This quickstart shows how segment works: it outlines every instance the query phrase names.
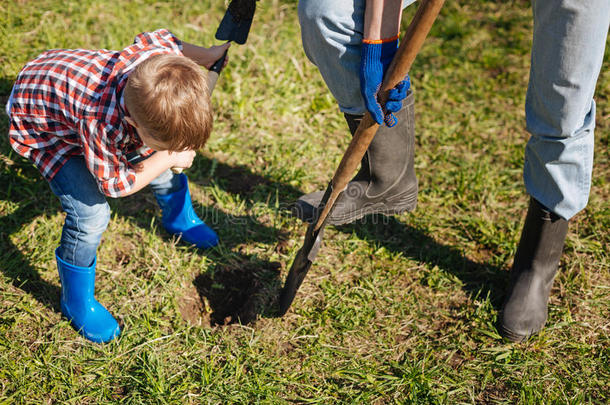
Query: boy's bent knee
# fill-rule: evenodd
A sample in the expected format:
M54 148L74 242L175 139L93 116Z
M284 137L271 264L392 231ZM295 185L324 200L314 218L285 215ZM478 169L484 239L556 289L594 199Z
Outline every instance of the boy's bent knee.
M85 235L90 235L94 239L101 238L101 234L106 230L110 220L111 214L109 205L106 203L98 204L91 206L85 206L78 210L74 218L74 224L79 233L83 235L81 238L85 239Z

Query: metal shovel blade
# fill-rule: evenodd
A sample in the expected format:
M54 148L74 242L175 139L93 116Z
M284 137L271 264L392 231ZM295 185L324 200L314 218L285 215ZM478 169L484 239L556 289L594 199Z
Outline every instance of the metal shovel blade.
M297 292L317 255L322 243L324 228L314 231L315 223L313 223L308 228L303 247L298 252L289 272L279 298L279 317L283 316L289 309L295 297Z
M251 27L255 10L255 6L256 0L233 0L229 5L225 14L219 26L215 35L216 39L235 42L239 44L245 44Z
M293 262L288 274L279 298L279 317L283 316L288 310L294 299L296 294L319 251L321 246L328 215L324 218L318 217L308 226L302 247L298 252ZM317 213L322 213L323 209L328 202L333 190L332 181L328 186L319 204ZM318 226L317 221L323 221Z

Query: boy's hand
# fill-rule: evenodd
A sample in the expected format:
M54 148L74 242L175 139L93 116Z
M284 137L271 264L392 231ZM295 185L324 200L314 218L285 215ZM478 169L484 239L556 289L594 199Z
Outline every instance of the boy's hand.
M209 70L213 64L220 59L230 46L230 42L225 43L225 44L217 46L213 46L207 49L207 57L209 58L209 62L204 62L203 65ZM225 67L228 61L228 56L227 56L223 65L223 69Z
M185 169L191 167L193 160L196 155L196 151L186 150L188 151L174 152L169 152L169 156L172 162L172 168Z
M187 57L195 61L196 63L209 69L214 63L220 59L230 46L230 41L222 45L214 46L207 48L198 46L183 42L183 54ZM225 66L228 60L228 56L225 61Z

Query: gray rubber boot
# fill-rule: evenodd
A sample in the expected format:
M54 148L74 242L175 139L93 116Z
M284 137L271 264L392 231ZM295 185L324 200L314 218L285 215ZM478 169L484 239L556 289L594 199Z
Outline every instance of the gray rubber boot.
M529 207L510 277L510 287L502 310L499 330L502 335L511 341L520 342L539 332L543 327L547 319L548 313L548 301L553 281L557 271L568 229L568 221L549 211L532 197Z
M398 122L392 129L382 124L370 145L364 157L359 171L349 184L336 203L328 223L334 225L340 225L352 222L368 214L382 214L391 215L414 210L417 202L418 184L413 164L414 156L415 121L414 114L414 95L410 91L403 103L402 109L395 114ZM301 196L294 205L292 211L294 215L307 222L312 222L316 215L316 210L325 191L318 191ZM346 114L346 119L353 135L363 117Z

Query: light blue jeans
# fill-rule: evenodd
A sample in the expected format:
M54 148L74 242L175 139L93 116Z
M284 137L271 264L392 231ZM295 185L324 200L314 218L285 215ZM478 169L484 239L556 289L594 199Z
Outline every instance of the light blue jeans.
M345 113L357 115L362 114L366 111L365 104L360 92L359 80L359 71L364 21L365 0L300 0L298 6L298 13L301 27L302 41L305 53L311 62L317 66L324 80L337 102L341 111ZM416 1L414 0L403 0L403 8Z
M59 199L66 216L59 248L57 252L60 258L70 264L81 267L88 267L92 264L103 233L106 229L110 219L110 209L105 196L99 191L97 183L87 167L83 157L73 157L66 163L49 183L52 191ZM168 194L178 190L182 187L178 176L167 170L149 184L154 192L160 194Z
M533 0L534 32L530 80L526 102L527 130L532 134L525 151L524 178L527 191L543 205L565 219L569 219L586 206L590 190L593 154L593 131L595 124L595 107L593 93L601 67L610 16L610 0ZM352 114L363 114L365 109L359 86L360 45L363 33L365 0L300 0L298 9L304 49L307 56L319 69L323 78L338 104L341 111ZM411 4L414 0L405 0L403 6Z
M610 0L534 0L533 5L534 27L529 85L525 105L527 129L531 135L525 150L524 179L528 193L546 207L565 219L569 219L587 205L590 191L594 148L595 106L593 95L603 59L610 18Z

